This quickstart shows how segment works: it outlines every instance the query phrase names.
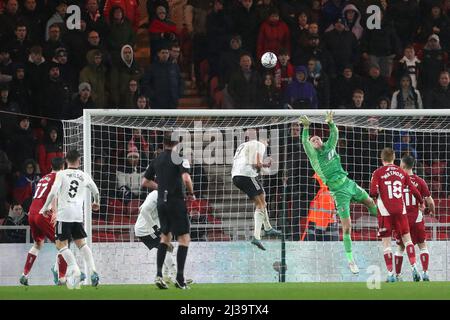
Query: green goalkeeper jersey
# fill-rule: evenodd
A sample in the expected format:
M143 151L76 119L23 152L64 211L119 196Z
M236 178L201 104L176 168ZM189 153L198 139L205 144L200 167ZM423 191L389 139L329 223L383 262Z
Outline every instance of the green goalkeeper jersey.
M341 160L339 155L336 151L336 147L338 139L338 130L335 124L332 122L329 123L330 133L329 138L323 145L322 149L318 150L314 149L314 148L309 140L310 136L309 132L309 128L304 128L302 132L302 141L304 149L310 161L312 167L322 180L329 188L332 191L337 189L345 180L348 174L343 168L341 164Z

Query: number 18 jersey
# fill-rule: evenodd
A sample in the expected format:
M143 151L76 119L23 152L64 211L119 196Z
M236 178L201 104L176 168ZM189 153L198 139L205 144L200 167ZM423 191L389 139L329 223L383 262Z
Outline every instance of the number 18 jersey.
M57 211L57 221L66 222L83 222L83 206L86 195L86 189L88 189L94 194L98 194L98 188L89 175L78 169L66 169L57 173L55 182L52 189L55 188L58 208Z

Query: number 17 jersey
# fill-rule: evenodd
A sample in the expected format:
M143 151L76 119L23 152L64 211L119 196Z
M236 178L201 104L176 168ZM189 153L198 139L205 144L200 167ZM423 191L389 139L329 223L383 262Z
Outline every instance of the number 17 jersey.
M87 188L93 193L98 193L98 188L89 175L78 169L66 169L57 173L55 182L53 186L56 190L57 203L58 207L57 212L57 221L66 222L83 222L83 206L86 195Z
M29 210L29 214L39 214L39 212L44 205L52 187L55 181L56 172L51 172L40 179L36 187L36 190Z

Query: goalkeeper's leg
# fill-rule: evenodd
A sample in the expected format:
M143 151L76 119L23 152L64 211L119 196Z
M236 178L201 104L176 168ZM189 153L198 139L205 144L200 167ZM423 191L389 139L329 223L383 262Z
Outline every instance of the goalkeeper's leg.
M343 232L343 241L345 253L346 256L348 261L349 267L352 273L356 274L359 273L359 269L354 260L352 250L351 228L351 221L350 217L345 217L345 218L341 216L340 218L342 226Z

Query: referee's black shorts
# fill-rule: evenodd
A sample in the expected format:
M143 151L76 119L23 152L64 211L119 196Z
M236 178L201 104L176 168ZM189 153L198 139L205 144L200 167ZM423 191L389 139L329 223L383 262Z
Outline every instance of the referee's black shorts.
M252 199L259 195L264 193L264 190L261 184L257 179L253 177L241 176L234 176L232 180L234 185L242 191L247 194L247 196L251 199Z
M184 199L178 198L169 198L167 202L162 199L158 199L157 205L158 215L160 222L160 229L161 233L167 235L170 231L174 236L179 236L190 233L190 223L188 213Z

